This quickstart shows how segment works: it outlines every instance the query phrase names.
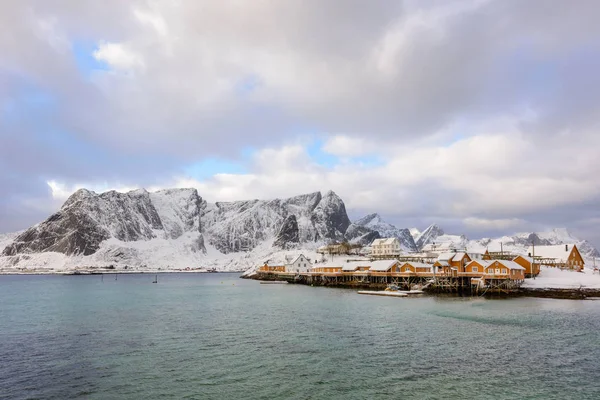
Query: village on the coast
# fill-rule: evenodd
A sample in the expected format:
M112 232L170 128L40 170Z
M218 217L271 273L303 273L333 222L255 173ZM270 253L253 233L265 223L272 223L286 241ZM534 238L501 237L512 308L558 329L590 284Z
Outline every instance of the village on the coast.
M585 261L575 244L569 244L538 246L533 245L528 248L526 254L516 254L506 251L470 252L447 243L426 245L420 253L403 253L398 237L376 239L367 247L356 246L346 243L334 243L317 248L318 259L310 259L303 254L286 257L283 263L266 262L256 270L254 278L261 280L275 280L314 285L378 288L395 287L406 290L428 290L442 292L469 292L474 293L497 292L510 292L519 289L527 278L536 278L540 273L542 267L548 267L576 272L582 271L585 266Z

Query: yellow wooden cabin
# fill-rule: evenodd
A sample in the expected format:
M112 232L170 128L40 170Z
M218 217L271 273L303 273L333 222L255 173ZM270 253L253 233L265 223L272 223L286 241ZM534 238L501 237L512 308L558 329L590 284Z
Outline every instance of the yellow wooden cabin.
M267 264L265 264L259 268L258 271L261 272L286 272L286 270L285 266L281 265L277 266L271 266Z
M525 276L537 276L540 271L540 267L539 263L534 263L532 258L530 257L519 255L513 259L513 261L525 268Z
M315 273L341 273L342 271L342 267L340 266L317 266L312 268L312 272Z
M471 260L471 259L467 253L456 253L452 259L450 261L450 266L453 268L457 268L455 269L459 272L465 272L465 267Z
M523 280L525 279L525 268L513 261L501 260L493 260L489 266L485 268L485 278L500 279Z
M394 261L386 260L378 260L370 263L370 267L369 272L373 275L385 275L396 274L401 272L401 263L395 260Z
M419 262L406 262L399 267L400 273L416 274L417 275L433 274L434 265L430 264L427 264Z
M528 252L528 257L535 257L535 263L549 266L553 266L581 271L584 267L584 260L575 244L562 244L564 245L541 246L529 247Z
M489 260L485 260L481 259L483 260L473 260L468 263L465 267L465 274L467 274L477 276L483 276L485 272L486 268L488 268L493 261Z

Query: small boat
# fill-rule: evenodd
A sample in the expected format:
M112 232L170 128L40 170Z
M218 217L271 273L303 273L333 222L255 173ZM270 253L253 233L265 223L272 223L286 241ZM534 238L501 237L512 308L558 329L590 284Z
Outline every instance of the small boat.
M157 275L155 275L155 279L151 282L154 283L156 284L158 282L157 277Z
M260 281L260 284L288 284L288 282L286 281Z

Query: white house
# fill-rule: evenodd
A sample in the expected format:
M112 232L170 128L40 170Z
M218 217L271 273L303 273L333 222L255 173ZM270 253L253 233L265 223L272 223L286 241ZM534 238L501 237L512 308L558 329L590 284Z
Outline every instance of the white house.
M398 238L382 238L380 239L376 239L372 242L371 247L372 248L371 255L374 256L395 256L401 254L401 247Z
M289 260L286 256L286 263L285 267L287 272L292 272L301 273L310 272L313 266L311 262L302 254L294 259L290 258Z

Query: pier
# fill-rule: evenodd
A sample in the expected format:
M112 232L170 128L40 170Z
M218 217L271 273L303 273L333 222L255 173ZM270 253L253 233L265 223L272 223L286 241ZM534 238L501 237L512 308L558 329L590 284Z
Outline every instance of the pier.
M518 291L523 281L511 279L504 276L496 276L491 274L455 273L451 274L417 273L399 273L366 271L344 272L312 272L298 273L267 271L258 271L248 278L264 281L285 281L292 284L301 284L313 286L319 286L340 287L371 290L381 290L391 285L395 285L402 290L410 291L416 289L434 293L454 293L480 295L488 293L502 293L507 294Z

